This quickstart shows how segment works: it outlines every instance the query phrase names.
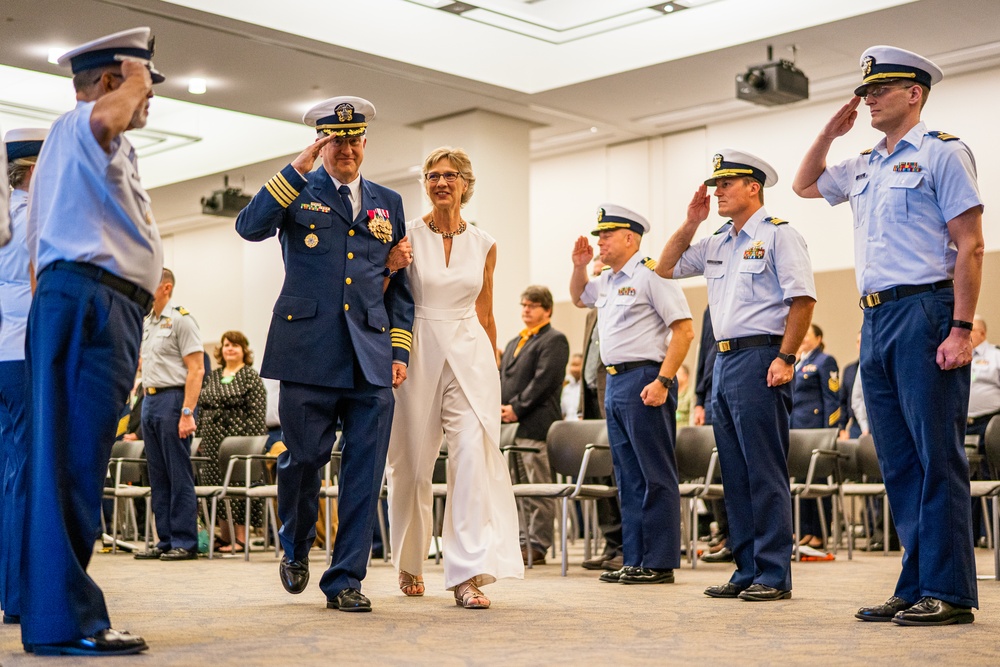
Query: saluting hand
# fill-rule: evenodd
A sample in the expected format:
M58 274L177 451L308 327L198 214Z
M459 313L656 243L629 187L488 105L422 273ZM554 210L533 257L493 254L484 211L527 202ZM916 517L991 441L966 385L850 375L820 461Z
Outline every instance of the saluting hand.
M686 224L699 224L707 219L710 212L710 197L708 194L706 185L702 184L698 188L694 194L687 208L687 213Z
M321 149L335 138L335 135L331 134L319 138L304 150L293 160L291 164L299 174L304 175L311 171L315 162L319 155Z
M585 267L593 260L594 253L593 249L586 237L580 235L575 244L572 253L572 259L574 267Z
M138 81L144 84L145 92L148 94L152 89L152 83L151 74L149 69L144 61L138 59L128 58L123 58L121 65L121 74L124 80L130 81Z
M857 110L862 98L854 96L848 103L841 107L829 121L823 129L821 134L828 139L832 140L845 135L852 129L858 114Z

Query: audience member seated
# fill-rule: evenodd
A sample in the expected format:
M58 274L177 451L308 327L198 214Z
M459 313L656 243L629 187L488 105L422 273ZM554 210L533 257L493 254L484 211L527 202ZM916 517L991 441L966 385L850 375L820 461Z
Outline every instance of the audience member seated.
M215 357L220 366L207 375L201 393L197 436L202 438L199 453L210 460L201 466L201 483L207 485L221 485L225 471L219 468L217 461L220 444L224 438L231 436L255 436L268 434L265 422L266 394L262 380L252 366L253 358L246 336L238 331L228 331L222 335L220 346L216 351ZM233 503L233 517L235 532L235 545L229 543L234 539L229 535L224 506L219 514L222 533L218 551L225 552L242 551L246 543L244 503ZM259 500L251 504L251 523L255 526L262 525L263 507Z

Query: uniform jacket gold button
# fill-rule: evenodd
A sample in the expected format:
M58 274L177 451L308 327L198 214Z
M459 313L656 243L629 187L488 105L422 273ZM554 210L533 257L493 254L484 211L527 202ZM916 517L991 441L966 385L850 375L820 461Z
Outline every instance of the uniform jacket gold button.
M310 229L315 229L315 225L314 224L310 224Z
M287 318L287 320L291 321L293 317L292 315L288 315Z
M351 231L350 229L348 233L350 237L355 235L355 231L352 229Z
M353 259L354 258L354 254L351 252L350 251L347 255L348 260L349 259Z
M349 310L349 304L345 304L344 306L344 310L347 311Z
M350 285L352 282L352 280L349 276L345 281L347 285Z

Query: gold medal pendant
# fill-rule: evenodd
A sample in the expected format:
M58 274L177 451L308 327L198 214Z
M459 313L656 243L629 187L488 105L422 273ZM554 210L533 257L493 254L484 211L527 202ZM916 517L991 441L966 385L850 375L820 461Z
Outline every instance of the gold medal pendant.
M376 215L375 217L371 218L368 224L368 228L372 235L374 236L384 244L392 240L392 227L390 222L380 215Z
M315 248L318 244L319 240L316 234L310 233L305 237L304 241L305 245L309 248Z

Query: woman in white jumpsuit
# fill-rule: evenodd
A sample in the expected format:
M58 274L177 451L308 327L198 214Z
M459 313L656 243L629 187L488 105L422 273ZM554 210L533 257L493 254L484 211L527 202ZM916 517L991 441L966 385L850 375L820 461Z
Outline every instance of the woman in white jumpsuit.
M444 433L448 448L447 479L448 491L442 532L446 589L454 591L456 604L468 608L487 608L491 603L478 587L506 577L524 577L519 545L517 512L506 463L499 449L500 421L500 381L495 357L496 333L491 296L497 245L488 234L462 220L461 207L471 197L475 180L465 152L445 147L431 152L423 166L425 190L433 205L431 213L407 223L407 235L413 249L413 261L407 270L415 303L413 338L406 381L398 388L388 456L389 511L391 547L401 589L409 597L424 594L422 574L432 535L432 474Z

